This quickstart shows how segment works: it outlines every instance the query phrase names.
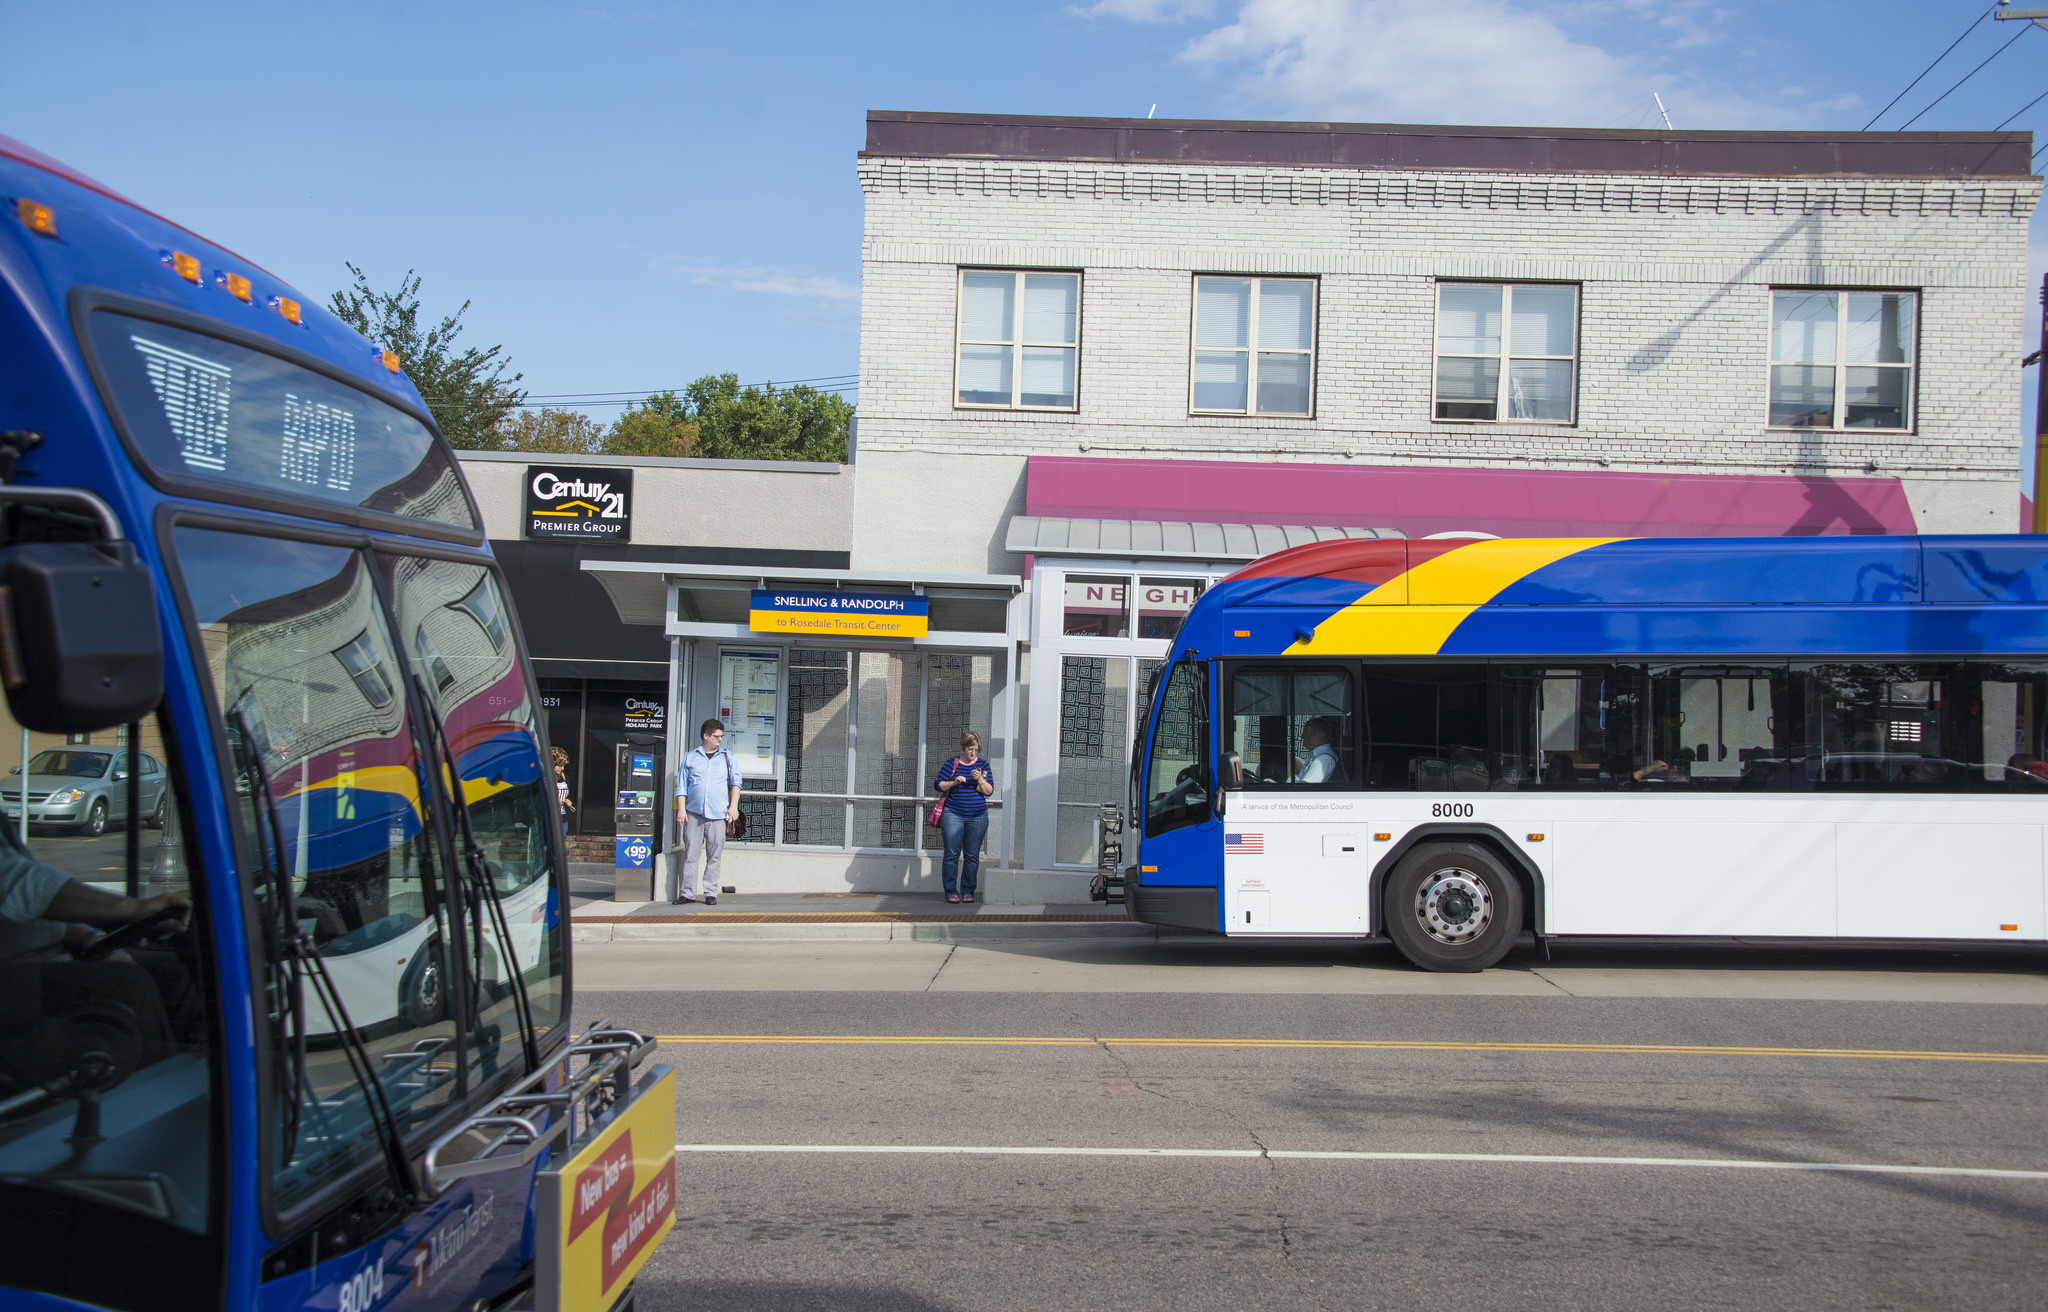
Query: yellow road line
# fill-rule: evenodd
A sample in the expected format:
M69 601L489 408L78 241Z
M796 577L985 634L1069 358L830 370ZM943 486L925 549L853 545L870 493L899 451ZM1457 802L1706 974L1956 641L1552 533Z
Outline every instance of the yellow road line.
M1738 1046L1563 1043L1470 1042L1427 1040L1340 1040L1153 1038L1018 1036L814 1035L656 1035L659 1042L682 1045L824 1045L853 1046L1118 1047L1214 1049L1274 1049L1479 1052L1793 1057L1850 1059L2048 1064L2048 1053L2016 1053Z

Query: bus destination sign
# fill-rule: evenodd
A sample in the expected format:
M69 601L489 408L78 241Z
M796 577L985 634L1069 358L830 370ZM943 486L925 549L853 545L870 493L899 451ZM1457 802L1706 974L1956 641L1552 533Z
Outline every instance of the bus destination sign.
M528 466L526 472L524 537L531 539L572 539L580 541L630 542L632 470L620 468L599 468L574 465L564 467Z

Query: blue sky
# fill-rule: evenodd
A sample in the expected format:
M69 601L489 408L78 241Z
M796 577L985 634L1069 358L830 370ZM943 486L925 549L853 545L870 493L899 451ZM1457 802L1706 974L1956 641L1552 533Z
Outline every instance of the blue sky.
M1090 115L1314 119L1650 127L1659 92L1678 128L1860 129L1985 9L1980 4L1753 0L1454 0L1101 0L1097 3L714 3L362 0L352 3L55 4L0 0L0 47L10 55L0 127L324 297L356 261L383 287L416 267L430 312L472 300L465 342L502 343L535 395L642 391L730 370L747 382L849 376L857 369L861 197L853 170L868 108ZM1911 126L1917 129L1991 129L2048 88L2048 31L2033 29ZM2009 40L2022 25L1985 20L1877 126L1898 128ZM2048 140L2048 99L2012 122ZM2048 235L2036 219L2035 282L2048 262Z

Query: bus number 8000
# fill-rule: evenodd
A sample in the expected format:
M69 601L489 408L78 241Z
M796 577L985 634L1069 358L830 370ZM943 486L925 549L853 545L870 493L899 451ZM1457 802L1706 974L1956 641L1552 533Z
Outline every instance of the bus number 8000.
M1469 803L1434 803L1432 807L1432 817L1440 817L1468 818L1474 815L1473 805Z

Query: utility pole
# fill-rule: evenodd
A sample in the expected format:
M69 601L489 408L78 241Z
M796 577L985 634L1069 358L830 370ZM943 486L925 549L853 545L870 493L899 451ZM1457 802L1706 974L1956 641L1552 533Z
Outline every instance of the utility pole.
M2033 501L2031 531L2035 533L2048 533L2048 276L2044 276L2041 294L2042 312L2042 348L2035 357L2040 369L2037 390L2037 412L2035 446L2035 468L2032 492Z
M1661 100L1661 94L1653 92L1653 98L1666 126L1667 130L1675 130L1667 110Z

